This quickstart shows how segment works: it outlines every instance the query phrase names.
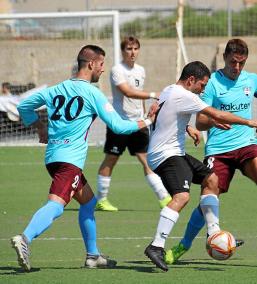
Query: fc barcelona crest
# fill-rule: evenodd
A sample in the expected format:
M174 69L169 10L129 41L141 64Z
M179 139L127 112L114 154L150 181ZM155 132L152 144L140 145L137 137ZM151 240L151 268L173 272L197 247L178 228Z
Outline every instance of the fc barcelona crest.
M251 89L250 87L245 87L244 89L244 93L247 97L248 96L250 95Z

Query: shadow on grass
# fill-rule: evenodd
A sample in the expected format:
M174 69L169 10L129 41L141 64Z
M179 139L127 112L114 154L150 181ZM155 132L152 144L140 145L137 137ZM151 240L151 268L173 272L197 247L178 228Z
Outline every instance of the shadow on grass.
M0 267L0 275L19 275L23 274L39 272L40 270L40 268L31 268L30 272L27 272L23 270L24 269L17 267L8 266L4 267Z
M42 272L45 270L81 270L83 269L87 271L94 271L95 273L95 269L86 268L82 266L80 267L71 267L55 266L47 267L45 266L41 268L31 268L31 271L29 272L24 271L23 269L18 267L7 266L5 267L0 267L0 276L7 275L24 275L28 273L33 273L41 271ZM110 268L98 268L98 270L103 270L107 271L112 270L110 271L118 270L116 271L123 270L128 270L147 273L156 273L160 272L159 270L153 267L146 265L148 266L144 265L149 263L145 262L141 261L143 262L134 262L137 264L141 264L141 266L129 265L117 265L116 267ZM132 262L127 262L130 263L134 263Z
M221 262L212 261L208 259L191 259L189 260L179 261L175 264L171 265L169 265L169 270L176 269L182 269L186 268L194 270L205 271L223 271L229 269L233 267L240 267L257 268L257 265L253 265L232 263L231 262L227 263L223 261ZM132 269L137 271L140 272L146 272L150 273L155 272L164 272L160 269L155 267L154 265L151 261L128 261L124 263L132 264L141 265L143 266L129 266L128 269ZM126 269L126 266L122 267L123 266L119 266L120 269ZM154 267L145 267L146 263L148 265L154 266ZM239 259L238 259L234 261L239 261ZM197 267L200 265L202 267Z
M209 259L191 259L187 260L178 261L175 265L169 265L169 270L172 271L172 269L186 269L202 271L224 271L228 269L239 267L245 267L257 269L257 265L251 265L240 263L241 264L231 262L227 263L224 261L220 262L216 261L213 261ZM118 265L112 268L99 268L99 270L127 270L134 271L142 273L163 273L165 272L158 268L149 260L144 261L124 261L124 265ZM57 267L51 266L53 267L34 268L33 267L29 273L33 273L45 270L77 270L84 269L88 271L95 271L95 269L91 269L83 267L65 267L61 266ZM21 268L9 266L4 267L0 267L0 275L19 275L28 273ZM240 261L240 259L236 259L232 261Z
M147 265L138 266L128 265L116 265L115 267L103 268L99 268L96 270L107 271L111 271L128 270L142 272L148 273L159 272L153 267L151 267ZM87 271L97 271L94 269L90 268L86 268L82 266L83 267L69 267L71 268L65 267L44 267L44 269L55 270L64 269L62 270L73 269L83 269ZM147 261L144 263L147 264ZM129 262L128 262L126 263L131 263ZM142 263L143 265L143 262Z
M208 265L209 266L216 267L216 269L221 269L223 270L227 268L236 267L246 267L257 268L257 265L251 265L242 263L239 259L233 258L235 259L228 261L230 262L222 261L217 261L213 260L213 261L208 258L209 259L193 259L177 261L177 263L169 267L176 267L185 266L200 265L204 266ZM214 268L202 267L192 267L198 270L208 270L208 269L212 270ZM234 261L236 262L240 261L240 263L233 263Z

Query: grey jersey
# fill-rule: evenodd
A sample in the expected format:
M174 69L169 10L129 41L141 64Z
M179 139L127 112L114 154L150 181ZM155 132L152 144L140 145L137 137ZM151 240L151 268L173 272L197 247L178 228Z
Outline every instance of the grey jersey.
M113 100L113 107L119 114L123 119L136 120L142 119L144 114L143 104L143 100L139 99L129 98L124 95L117 87L119 84L126 83L134 89L143 90L145 77L145 71L143 67L137 64L135 64L133 68L128 67L125 63L119 63L112 68L110 78L112 90Z

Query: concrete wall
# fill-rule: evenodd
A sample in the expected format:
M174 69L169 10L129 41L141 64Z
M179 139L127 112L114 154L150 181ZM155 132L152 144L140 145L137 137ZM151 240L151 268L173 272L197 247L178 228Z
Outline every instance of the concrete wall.
M33 41L0 41L1 61L0 75L1 81L9 81L14 84L22 84L32 82L38 85L45 84L52 85L60 81L70 77L72 67L78 52L83 45L88 43L80 40L35 40ZM156 40L141 40L141 51L137 62L145 67L147 75L145 88L148 90L160 90L165 86L174 82L176 77L176 56L177 44L175 39L160 39ZM227 38L207 38L199 39L191 38L185 40L189 60L202 60L210 69L214 65L220 68L223 64L222 55ZM109 71L113 63L113 55L111 41L92 42L101 46L107 51L105 72L100 81L100 88L109 95L110 94L109 77ZM257 72L257 59L256 54L257 38L244 38L249 45L250 53L249 58L247 62L246 69L250 71Z
M70 77L74 61L78 52L83 45L87 44L87 42L78 40L55 40L45 41L41 40L35 41L0 41L1 63L0 74L1 82L8 81L14 84L24 84L29 82L33 82L37 85L45 84L52 85ZM160 39L156 40L141 40L141 50L138 63L145 67L147 75L145 89L151 91L158 91L162 89L166 86L175 82L176 74L176 56L177 44L175 39ZM224 50L224 45L227 41L227 38L191 38L185 40L188 56L190 61L197 60L202 60L210 69L213 65L219 68L223 66L222 54ZM110 41L103 41L99 42L89 42L102 46L107 52L105 72L101 78L99 86L110 99L111 97L109 79L109 72L113 62L112 49L112 45ZM94 123L89 136L89 141L93 144L103 145L105 138L105 126L98 118ZM249 45L250 53L246 66L246 70L257 73L257 59L256 55L257 47L257 38L244 38ZM257 114L257 106L255 112Z
M176 7L178 2L177 0L163 0L153 1L149 2L149 0L132 0L128 1L112 0L72 0L74 1L66 0L47 0L41 1L29 0L24 1L13 1L12 5L13 9L16 13L31 12L45 12L68 11L83 11L88 9L92 10L101 9L114 9L136 7L162 7L160 6L169 7ZM196 1L185 1L185 3L193 7L198 8L209 8L215 10L223 9L227 9L227 1L221 0L198 0ZM233 4L231 8L234 10L238 10L244 7L244 0L233 0ZM10 2L11 4L11 0L4 0Z

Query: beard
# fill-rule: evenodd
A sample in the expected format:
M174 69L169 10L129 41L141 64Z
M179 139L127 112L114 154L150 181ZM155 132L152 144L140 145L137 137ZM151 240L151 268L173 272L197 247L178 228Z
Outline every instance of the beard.
M99 80L100 76L96 75L93 75L91 81L93 83L97 83Z

